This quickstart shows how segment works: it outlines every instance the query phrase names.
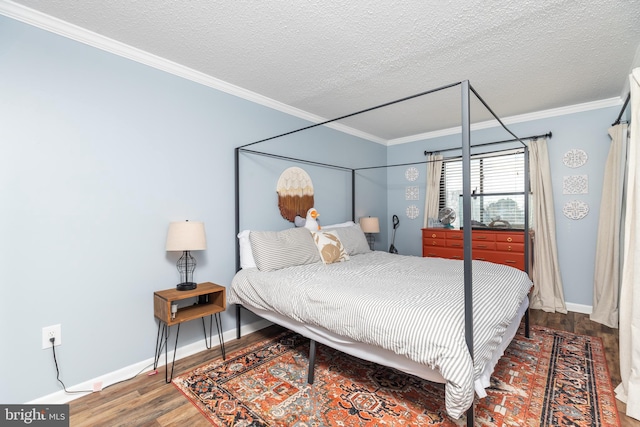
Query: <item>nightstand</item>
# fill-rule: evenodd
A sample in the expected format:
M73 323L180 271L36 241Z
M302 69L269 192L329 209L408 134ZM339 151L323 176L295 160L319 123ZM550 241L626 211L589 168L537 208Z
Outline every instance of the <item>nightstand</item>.
M226 360L226 356L222 334L222 325L220 313L226 310L226 288L210 282L197 284L196 289L184 291L180 291L175 288L154 292L154 316L159 320L154 363L154 369L157 368L163 345L165 350L165 383L170 383L173 377L173 372L178 339L181 323L200 318L202 319L206 348L212 348L212 334L213 318L215 317L219 341L223 359ZM174 346L174 350L170 377L168 373L168 344L169 328L174 325L178 325ZM205 316L209 316L209 340L207 336L205 320ZM178 309L172 312L172 305L176 305ZM194 300L191 304L189 300Z

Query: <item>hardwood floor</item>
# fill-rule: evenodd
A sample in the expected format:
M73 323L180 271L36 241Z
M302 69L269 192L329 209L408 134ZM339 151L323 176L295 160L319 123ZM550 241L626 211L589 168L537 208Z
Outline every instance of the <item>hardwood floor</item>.
M70 402L70 423L71 427L90 426L210 426L201 413L173 386L165 383L164 368L161 368L157 375L149 376L143 373L134 379L109 387L101 391ZM537 310L531 310L531 324L549 327L581 334L601 337L604 342L609 370L614 388L620 381L620 374L618 364L618 331L590 321L588 315L571 312L567 315L547 313ZM221 356L219 349L216 348L176 361L175 371L177 375ZM236 340L225 343L227 354L278 333L281 329L275 325ZM625 416L625 405L618 401L618 409L623 427L640 427L640 422Z

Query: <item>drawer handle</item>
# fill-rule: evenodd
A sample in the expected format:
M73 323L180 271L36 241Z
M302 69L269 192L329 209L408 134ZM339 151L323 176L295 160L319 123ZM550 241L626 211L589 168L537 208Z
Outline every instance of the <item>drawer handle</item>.
M477 248L487 248L487 245L478 245Z
M459 247L462 245L459 243L454 243L450 245L453 247Z
M437 255L434 253L428 253L427 256L434 257Z
M488 238L485 236L477 236L477 240L485 240Z
M508 237L507 240L508 242L512 242L513 238L512 240L512 237Z
M437 237L436 236L435 232L434 235L433 233L431 237L433 238Z
M432 245L435 246L436 244L435 240L434 242L433 240Z
M506 263L515 264L516 262L517 261L511 260L505 260Z
M452 259L462 259L462 257L460 256L453 256Z
M474 259L484 261L487 259L480 257L478 257Z
M508 246L508 251L511 251L512 249L512 247L510 246Z

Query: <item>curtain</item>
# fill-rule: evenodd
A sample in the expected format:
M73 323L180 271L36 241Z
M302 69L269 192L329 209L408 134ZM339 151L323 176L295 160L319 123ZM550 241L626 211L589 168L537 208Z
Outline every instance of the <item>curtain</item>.
M620 296L619 350L620 356L620 370L622 382L615 390L617 398L627 404L626 415L640 420L640 250L640 217L639 213L640 205L640 175L636 172L640 164L640 151L638 146L640 142L640 68L635 68L630 76L631 96L631 110L629 152L627 170L627 185L624 229L625 229L622 278Z
M605 168L602 198L601 198L596 251L593 296L593 309L589 319L613 328L617 328L619 312L618 308L621 268L621 227L623 219L623 201L624 179L627 149L627 124L619 124L609 129L609 134L612 140Z
M427 157L426 170L426 185L425 196L424 219L423 227L432 226L427 219L431 218L438 219L439 203L440 183L442 170L443 156L438 154L431 154Z
M532 276L534 287L531 293L531 307L549 312L567 313L563 292L563 288L557 254L554 207L552 186L546 138L540 138L531 142L529 146L530 154L530 179L532 195L532 206L534 229L533 244L533 267Z

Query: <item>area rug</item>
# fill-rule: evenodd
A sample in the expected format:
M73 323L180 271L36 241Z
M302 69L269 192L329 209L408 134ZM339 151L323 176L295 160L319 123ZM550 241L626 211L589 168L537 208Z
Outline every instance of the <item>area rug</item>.
M392 369L358 359L318 344L314 385L307 384L308 340L295 333L286 332L273 339L259 343L229 355L226 362L217 361L175 378L172 383L216 426L346 426L457 426L466 424L466 419L453 420L446 415L444 404L444 385L428 382ZM619 426L619 419L602 344L599 338L578 335L534 326L529 339L518 333L497 365L486 397L475 401L475 426Z

